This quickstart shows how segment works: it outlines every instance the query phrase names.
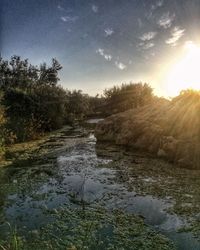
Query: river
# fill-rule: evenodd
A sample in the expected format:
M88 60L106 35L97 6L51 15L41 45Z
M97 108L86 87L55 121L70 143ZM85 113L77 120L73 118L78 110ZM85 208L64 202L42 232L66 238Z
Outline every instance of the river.
M120 179L121 170L113 167L112 163L120 156L130 161L130 154L114 146L110 147L107 151L107 145L97 145L92 128L76 127L78 128L64 130L54 135L40 145L40 150L45 152L37 158L23 162L23 166L18 163L17 169L11 178L13 189L2 197L4 200L1 212L1 238L6 237L8 227L6 222L16 226L21 234L25 235L30 231L34 232L53 220L49 214L44 212L44 210L52 210L56 211L61 207L69 206L76 207L84 203L87 206L93 205L105 208L108 210L119 209L124 211L125 213L136 214L143 218L145 222L150 228L172 240L176 248L181 250L200 249L200 242L192 236L191 232L178 232L176 231L184 225L185 220L175 214L170 214L167 210L174 203L168 199L163 199L150 195L141 195L134 191L128 188L125 181ZM91 124L99 121L95 119L88 122ZM148 177L144 181L149 182ZM15 166L11 169L17 168Z

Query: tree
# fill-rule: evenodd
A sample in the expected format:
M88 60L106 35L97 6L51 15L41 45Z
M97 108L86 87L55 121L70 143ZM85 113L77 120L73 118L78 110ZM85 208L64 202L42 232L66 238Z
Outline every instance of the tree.
M140 106L142 106L149 103L153 100L153 89L147 84L137 83L135 84L131 83L129 84L123 84L120 86L115 86L111 88L104 91L104 97L105 95L107 109L110 114L124 111L132 108L136 108Z
M72 91L68 91L67 96L68 100L67 107L67 114L69 114L71 120L72 117L73 118L83 119L88 113L89 111L89 97L87 94L83 94L81 90L74 90Z
M52 60L51 66L47 66L45 62L39 66L40 67L34 66L28 62L28 59L23 60L18 56L12 56L10 60L11 61L4 60L0 57L0 77L1 81L0 83L0 87L4 89L13 88L19 88L27 91L34 87L42 85L49 85L54 86L58 83L59 79L58 77L58 73L62 68L58 61L54 58Z
M62 67L57 60L53 58L52 61L52 65L49 67L47 67L46 63L44 63L40 65L39 74L38 84L41 85L46 84L44 85L48 85L55 86L59 80L58 75L58 71L62 69Z
M9 60L11 61L0 59L0 89L4 95L4 100L3 102L6 108L6 117L8 117L6 127L16 135L18 141L23 141L34 138L39 133L45 131L60 128L64 124L66 112L66 106L67 98L66 93L58 84L59 79L57 74L62 67L56 59L52 59L52 63L49 67L45 63L38 66L34 66L29 63L28 59L23 60L18 56L14 56Z

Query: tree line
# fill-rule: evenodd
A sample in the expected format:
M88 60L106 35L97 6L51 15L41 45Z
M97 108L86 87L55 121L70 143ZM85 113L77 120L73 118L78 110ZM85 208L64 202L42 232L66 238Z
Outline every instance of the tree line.
M80 90L74 90L72 91L64 89L59 83L59 73L62 67L56 59L52 59L51 66L44 63L37 66L32 65L27 59L23 60L18 56L13 56L8 60L0 59L0 145L21 142L36 138L45 132L61 128L64 124L73 124L75 120L81 120L88 116L100 114L104 116L123 111L146 104L152 100L153 96L153 90L149 85L140 83L136 84L131 83L113 87L104 91L103 95L92 97L84 93Z
M33 66L27 59L23 60L18 56L13 56L9 61L7 60L0 59L0 115L1 137L1 144L3 143L20 142L35 138L41 133L60 128L65 124L72 123L75 118L83 118L89 111L90 97L79 90L70 91L62 88L58 83L59 81L58 74L62 67L56 59L52 59L51 65L49 66L45 63L38 66Z

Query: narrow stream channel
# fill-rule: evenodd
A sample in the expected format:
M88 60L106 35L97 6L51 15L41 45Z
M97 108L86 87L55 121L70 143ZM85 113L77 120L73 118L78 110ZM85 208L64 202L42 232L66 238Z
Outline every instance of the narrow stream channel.
M54 155L48 155L48 160L46 164L53 164L57 166L56 174L45 179L43 183L39 185L34 192L26 190L22 193L21 191L13 193L7 197L3 213L5 214L6 221L16 225L23 231L32 230L39 228L49 222L49 217L43 213L44 208L53 209L69 204L74 205L73 196L76 195L77 199L83 200L90 204L95 203L108 209L118 208L130 213L140 214L144 218L146 223L155 230L162 233L173 241L178 249L183 250L200 249L200 243L189 233L178 233L177 230L184 225L184 221L176 215L166 213L166 209L172 205L167 201L158 199L149 195L145 196L140 196L133 192L128 190L125 183L117 181L116 176L118 170L108 167L109 163L113 161L112 156L99 156L96 147L96 141L93 132L89 132L89 129L78 128L67 132L63 131L58 137L54 139L55 150ZM39 162L30 164L30 168L34 168ZM6 228L3 223L1 227L1 233ZM42 146L47 148L50 144L46 143ZM90 123L94 122L90 120ZM66 143L68 146L66 149Z

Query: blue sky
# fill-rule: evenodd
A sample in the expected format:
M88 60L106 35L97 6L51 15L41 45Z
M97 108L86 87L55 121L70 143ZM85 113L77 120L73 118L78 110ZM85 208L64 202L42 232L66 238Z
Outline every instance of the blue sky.
M178 56L183 45L189 41L199 43L200 21L200 0L95 0L0 0L1 6L1 19L0 33L1 53L4 59L16 54L29 59L31 63L38 64L45 61L49 63L53 57L57 58L63 67L60 77L62 86L71 89L81 89L90 94L100 93L107 87L124 82L148 81L159 95L165 95L160 72Z

